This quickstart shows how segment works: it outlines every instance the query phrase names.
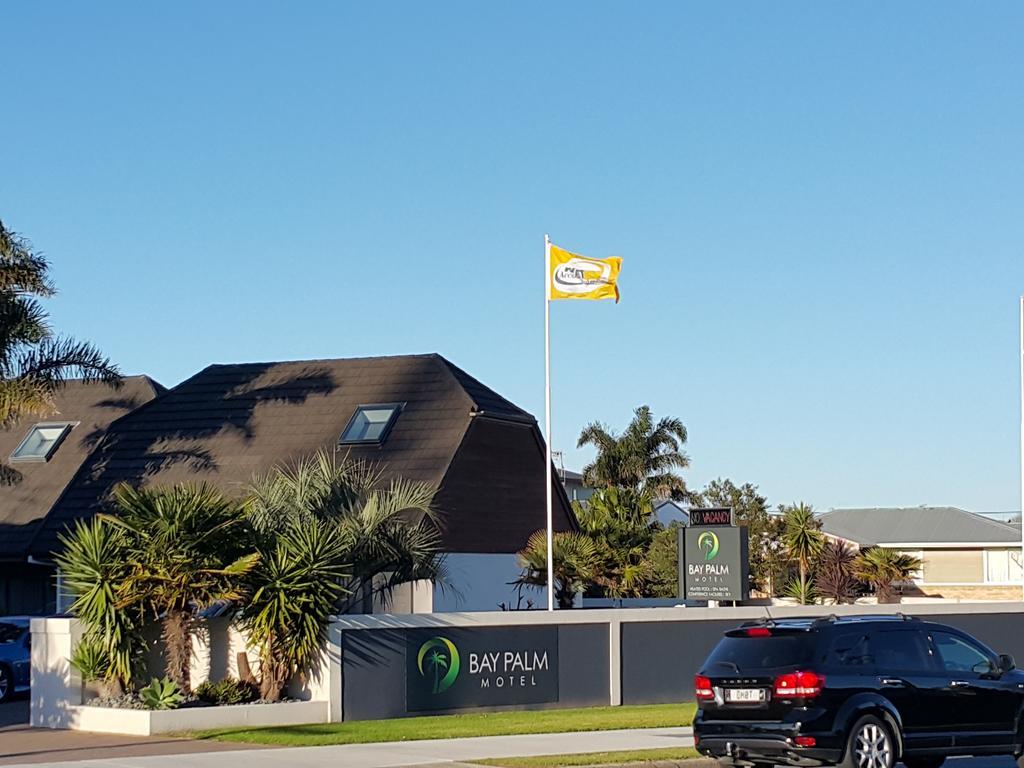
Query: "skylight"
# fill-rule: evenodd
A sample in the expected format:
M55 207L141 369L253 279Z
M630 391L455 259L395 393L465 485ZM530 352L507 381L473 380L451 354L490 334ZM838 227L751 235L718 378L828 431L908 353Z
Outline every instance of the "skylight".
M359 405L341 436L339 442L343 444L382 443L393 425L402 407L400 403Z
M11 456L11 462L24 461L48 461L72 427L71 423L42 423L32 427L27 435Z

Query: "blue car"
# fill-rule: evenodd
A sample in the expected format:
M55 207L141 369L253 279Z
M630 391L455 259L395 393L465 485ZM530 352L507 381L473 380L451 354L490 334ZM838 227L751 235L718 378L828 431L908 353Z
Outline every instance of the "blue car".
M0 702L6 701L16 693L26 692L30 689L31 645L30 617L0 617Z

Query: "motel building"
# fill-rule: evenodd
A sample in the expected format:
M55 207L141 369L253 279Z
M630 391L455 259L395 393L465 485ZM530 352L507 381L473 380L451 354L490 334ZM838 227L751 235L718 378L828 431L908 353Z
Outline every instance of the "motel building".
M58 394L55 415L0 432L0 452L22 477L18 484L0 488L0 615L61 613L68 605L52 560L60 546L59 535L69 526L100 511L110 490L118 483L157 485L204 482L241 498L253 476L325 449L377 464L383 471L383 482L398 478L429 483L439 488L432 502L442 521L441 537L450 579L443 590L430 583L417 583L397 592L388 605L363 603L361 612L424 613L439 611L492 611L525 604L525 596L542 603L543 594L519 593L511 584L521 573L516 556L533 532L546 526L545 447L537 419L438 354L221 365L212 365L169 390L145 376L129 377L120 391L73 381ZM552 482L555 530L569 530L577 526L564 488L556 475Z

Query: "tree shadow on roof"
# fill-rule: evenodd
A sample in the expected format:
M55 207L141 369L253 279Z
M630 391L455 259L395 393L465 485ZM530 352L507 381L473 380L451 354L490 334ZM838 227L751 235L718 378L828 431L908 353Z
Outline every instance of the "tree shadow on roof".
M304 405L310 398L329 395L338 386L331 371L323 366L309 364L297 369L296 365L267 363L231 366L213 366L117 420L105 430L97 430L83 438L92 450L45 523L33 548L51 551L57 544L56 535L75 520L89 516L103 506L112 488L120 483L138 484L172 467L181 468L198 475L219 469L209 443L224 433L233 433L247 442L254 437L254 418L259 407L266 404ZM127 403L113 399L108 407L128 407Z

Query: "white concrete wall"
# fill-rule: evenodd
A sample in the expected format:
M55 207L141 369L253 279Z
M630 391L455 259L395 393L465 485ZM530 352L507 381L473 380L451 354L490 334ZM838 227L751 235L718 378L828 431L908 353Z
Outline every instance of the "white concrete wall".
M80 677L69 661L82 635L82 624L76 619L32 619L32 655L30 721L34 727L73 728L110 732L145 734L196 727L191 723L215 723L234 718L228 725L265 724L261 718L270 717L269 705L191 709L176 718L162 713L153 720L139 716L132 718L121 710L82 706L94 694L86 692ZM226 617L201 622L192 639L193 653L190 670L193 688L208 679L216 681L229 677L238 678L238 653L246 652L253 674L259 675L258 651L247 647L246 638ZM296 676L289 684L287 696L306 702L323 704L319 707L284 709L276 724L326 721L334 705L330 700L332 690L340 690L340 636L331 628L335 635L328 643L318 665L308 674ZM162 676L159 646L149 652L152 676Z
M238 653L245 653L253 674L259 676L259 657L257 649L248 648L245 636L235 627L227 617L218 617L200 622L192 638L192 658L190 668L191 685L195 687L208 680L216 682L229 677L239 679L238 662Z
M82 636L80 622L73 619L32 619L31 624L32 638L31 667L30 722L33 727L68 728L71 716L70 707L80 704L82 700L82 682L79 674L69 663L74 648Z
M389 599L385 599L383 595L379 593L374 596L373 614L379 614L385 613L400 614L429 613L433 611L434 591L434 584L426 579L399 585L392 593Z
M517 579L522 570L515 554L485 554L455 553L447 556L446 563L449 574L450 588L434 587L433 608L435 612L499 611L499 604L504 603L514 609L519 602L516 589L509 584ZM525 609L527 599L532 599L536 608L546 604L546 596L542 590L523 588L521 607Z

